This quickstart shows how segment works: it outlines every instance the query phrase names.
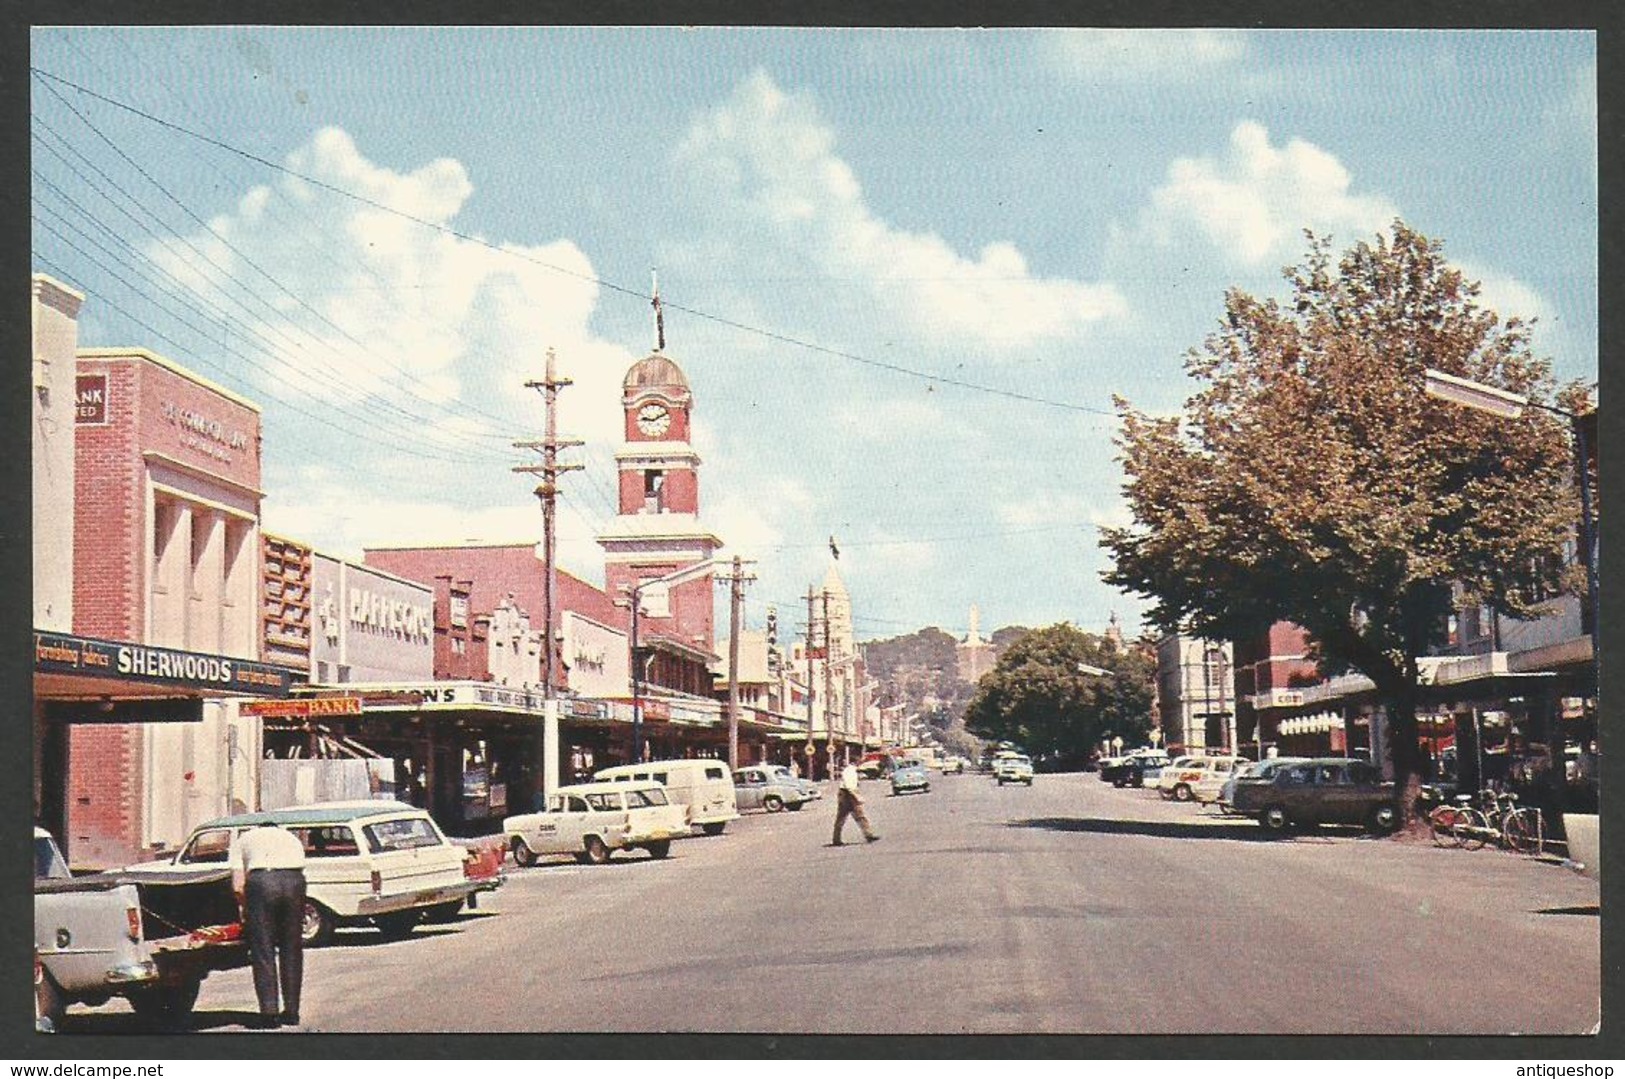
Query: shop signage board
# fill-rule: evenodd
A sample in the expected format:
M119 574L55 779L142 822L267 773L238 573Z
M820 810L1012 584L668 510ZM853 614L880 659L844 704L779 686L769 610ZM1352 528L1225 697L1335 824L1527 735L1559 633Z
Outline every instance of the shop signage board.
M360 697L328 697L320 698L257 701L245 702L240 709L241 714L261 717L300 718L364 714Z
M78 374L75 380L76 397L75 402L75 424L83 426L105 426L109 423L108 406L108 381L106 373Z
M169 685L224 694L286 697L292 685L293 670L233 657L212 655L167 648L54 633L35 632L34 669L36 673L77 675L137 683Z

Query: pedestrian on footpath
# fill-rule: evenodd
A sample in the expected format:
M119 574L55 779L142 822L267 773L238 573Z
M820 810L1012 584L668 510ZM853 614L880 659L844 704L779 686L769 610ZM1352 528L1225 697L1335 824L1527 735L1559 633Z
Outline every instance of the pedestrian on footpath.
M266 823L240 834L232 852L233 881L243 908L244 933L248 946L259 1010L257 1021L248 1025L261 1029L298 1025L302 978L302 925L306 891L304 846L299 838L277 825Z
M843 846L842 834L845 823L849 815L857 821L867 842L872 843L880 838L873 830L863 807L863 802L858 792L859 778L857 767L850 762L842 769L837 801L837 813L834 826L832 846Z

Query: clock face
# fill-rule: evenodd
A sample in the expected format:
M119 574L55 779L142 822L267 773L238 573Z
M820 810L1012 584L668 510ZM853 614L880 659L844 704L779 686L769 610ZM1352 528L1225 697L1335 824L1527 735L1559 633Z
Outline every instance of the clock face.
M650 403L643 406L638 412L637 425L639 430L647 436L656 437L663 435L670 427L671 417L666 408L656 403Z

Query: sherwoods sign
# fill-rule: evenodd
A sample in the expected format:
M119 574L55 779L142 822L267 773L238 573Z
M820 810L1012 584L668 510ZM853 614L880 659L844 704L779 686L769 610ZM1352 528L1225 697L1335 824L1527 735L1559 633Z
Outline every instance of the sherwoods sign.
M285 696L292 684L291 670L232 657L195 653L123 642L115 642L67 635L35 632L35 671L41 673L77 674L135 682L157 682L189 687L265 696Z

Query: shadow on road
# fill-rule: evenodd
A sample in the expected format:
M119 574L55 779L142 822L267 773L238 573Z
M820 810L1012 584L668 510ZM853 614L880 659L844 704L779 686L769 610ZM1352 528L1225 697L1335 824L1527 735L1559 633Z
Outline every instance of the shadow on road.
M1535 913L1542 915L1570 915L1600 917L1600 904L1575 906L1539 909Z
M733 953L664 965L639 967L581 979L585 982L622 982L634 975L638 978L683 977L696 974L705 979L718 979L717 984L728 984L728 976L767 969L820 968L855 969L866 964L907 963L941 958L971 951L971 945L959 943L936 944L819 951L768 956L756 951Z
M1253 822L1203 824L1195 823L1084 818L1066 818L1046 817L1011 821L1005 826L1066 832L1139 835L1159 838L1208 839L1257 842L1273 842L1276 838Z

